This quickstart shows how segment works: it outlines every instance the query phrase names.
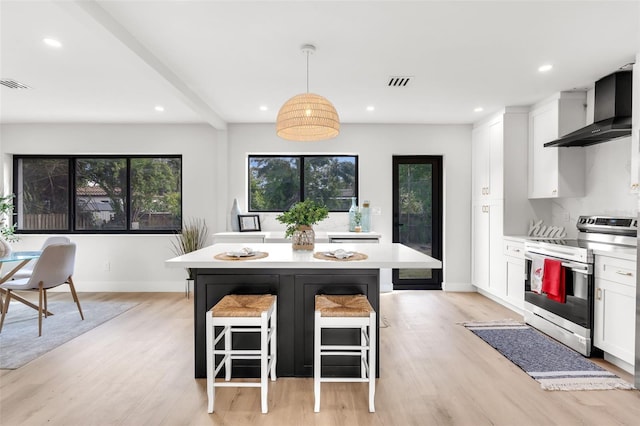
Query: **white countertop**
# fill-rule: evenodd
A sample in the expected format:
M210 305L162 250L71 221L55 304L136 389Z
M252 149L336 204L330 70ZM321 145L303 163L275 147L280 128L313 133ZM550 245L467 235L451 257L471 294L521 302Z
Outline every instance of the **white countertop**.
M337 261L317 259L313 257L313 251L293 251L291 244L274 243L252 244L215 244L194 252L165 261L166 267L197 268L289 268L303 269L307 268L322 269L339 269L343 268L354 269L400 268L417 269L439 269L443 266L440 261L399 243L373 244L360 243L320 244L315 245L315 252L319 252L341 249L349 251L356 251L367 255L368 259L357 261ZM248 260L218 260L213 257L218 254L230 251L236 251L248 246L256 251L266 252L270 255L262 259Z

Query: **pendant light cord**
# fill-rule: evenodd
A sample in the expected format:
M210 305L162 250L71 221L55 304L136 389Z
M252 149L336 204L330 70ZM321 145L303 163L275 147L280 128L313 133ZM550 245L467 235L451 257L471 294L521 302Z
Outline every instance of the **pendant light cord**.
M306 79L306 90L308 94L309 92L309 53L311 52L307 51L306 54L307 58L306 59L306 72L307 70Z

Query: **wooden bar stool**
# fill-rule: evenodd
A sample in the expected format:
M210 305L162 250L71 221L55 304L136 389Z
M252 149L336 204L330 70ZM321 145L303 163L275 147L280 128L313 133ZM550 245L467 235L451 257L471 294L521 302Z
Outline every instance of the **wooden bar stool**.
M374 402L375 392L376 362L376 332L377 328L376 313L365 296L361 295L315 295L314 349L314 390L315 402L314 411L319 413L320 405L321 382L369 382L369 412L375 412ZM360 357L361 372L359 377L323 377L321 370L321 360L323 356L355 356ZM321 332L323 328L360 329L361 340L359 345L323 345L321 341Z
M215 387L261 387L261 403L262 413L268 413L267 397L268 393L268 376L270 372L272 382L276 380L277 340L277 297L273 295L226 295L207 313L206 322L207 392L208 396L208 413L214 412ZM260 359L260 382L231 382L232 361L239 359ZM232 341L234 333L246 333L249 332L260 332L260 348L251 350L243 349L233 349ZM225 369L225 381L216 381L215 377L224 365ZM224 349L215 349L216 344L224 338ZM216 335L215 330L216 325L224 328ZM216 356L222 356L220 362L216 363Z

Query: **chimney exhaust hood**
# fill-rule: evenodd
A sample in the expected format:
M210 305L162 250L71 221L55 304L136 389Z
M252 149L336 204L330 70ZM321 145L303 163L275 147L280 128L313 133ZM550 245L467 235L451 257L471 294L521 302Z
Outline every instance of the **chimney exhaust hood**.
M594 123L561 137L554 141L545 143L543 147L564 147L587 146L629 136L631 135L632 86L632 71L620 71L602 78L595 83L594 118Z

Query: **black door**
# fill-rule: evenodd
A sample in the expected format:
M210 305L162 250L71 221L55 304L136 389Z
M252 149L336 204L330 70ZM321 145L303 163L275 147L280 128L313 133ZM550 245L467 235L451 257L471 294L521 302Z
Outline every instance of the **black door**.
M401 243L437 259L442 261L442 156L393 156L393 242ZM442 289L442 270L418 269L393 269L393 289Z

